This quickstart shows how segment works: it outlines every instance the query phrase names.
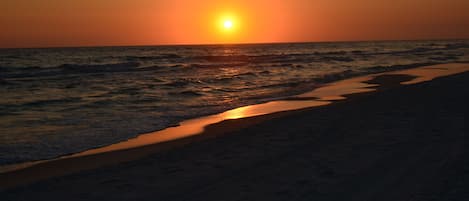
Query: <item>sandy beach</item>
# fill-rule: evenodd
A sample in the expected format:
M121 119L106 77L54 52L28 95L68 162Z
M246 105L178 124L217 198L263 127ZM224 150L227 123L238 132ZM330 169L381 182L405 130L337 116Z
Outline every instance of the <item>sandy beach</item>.
M304 0L275 1L269 0L224 1L210 0L120 0L114 1L0 0L0 174L0 201L320 201L469 201L469 50L469 0L356 1Z
M0 200L183 200L428 200L468 200L469 172L467 130L469 72L437 78L431 81L412 84L417 75L404 71L379 75L365 83L377 86L375 91L345 95L346 99L322 106L238 119L227 120L208 126L202 134L159 144L55 161L12 172L0 174ZM305 100L304 96L296 100Z

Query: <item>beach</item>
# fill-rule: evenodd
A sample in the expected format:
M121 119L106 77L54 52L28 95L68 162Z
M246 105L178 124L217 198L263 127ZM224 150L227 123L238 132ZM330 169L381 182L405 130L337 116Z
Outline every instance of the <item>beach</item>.
M467 123L469 92L466 87L469 83L469 73L460 73L414 84L402 84L416 79L411 73L395 72L376 76L365 82L376 87L375 91L347 94L345 99L321 106L237 119L231 119L209 125L201 134L158 144L111 152L48 162L13 172L0 174L0 194L3 200L465 200L469 199L467 188L469 184L469 169L467 145Z
M92 1L20 0L16 1L0 1L0 186L0 201L264 201L469 201L469 120L469 0L356 1L300 0L282 1L144 0Z
M4 166L52 159L122 142L150 132L162 130L192 119L216 114L241 107L275 101L280 101L315 89L329 83L361 76L443 63L463 63L469 61L469 40L430 40L426 41L392 41L304 43L256 44L155 46L104 47L29 49L0 49L0 56L0 138L0 173Z

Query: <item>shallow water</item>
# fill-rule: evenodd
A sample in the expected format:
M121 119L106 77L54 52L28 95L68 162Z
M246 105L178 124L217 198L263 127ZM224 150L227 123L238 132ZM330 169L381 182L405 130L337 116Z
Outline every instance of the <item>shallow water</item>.
M133 47L71 48L41 49L6 49L0 50L0 126L0 165L55 157L113 143L134 137L139 134L162 129L189 118L216 113L240 106L269 101L305 92L325 83L359 75L381 72L431 64L469 61L469 41L405 41L400 42L320 43L247 45L187 46Z

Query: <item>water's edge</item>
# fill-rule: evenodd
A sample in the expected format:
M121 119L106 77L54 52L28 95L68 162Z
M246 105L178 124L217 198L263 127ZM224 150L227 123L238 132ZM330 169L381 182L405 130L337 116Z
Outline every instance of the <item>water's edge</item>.
M161 130L176 125L185 120L216 114L243 106L288 99L295 95L302 94L329 83L354 77L435 64L464 62L469 60L469 40L443 40L432 41L357 42L282 44L193 46L78 48L0 50L0 130L0 166L55 158L117 143L136 137L140 134Z
M412 80L400 84L415 84L446 76L469 71L469 64L465 63L450 63L448 64L441 64L387 72L351 78L330 83L306 93L289 97L284 100L278 100L257 104L240 107L220 113L183 121L178 126L166 128L162 130L139 135L134 138L110 145L92 149L78 153L66 155L53 159L47 160L43 160L0 166L0 173L6 173L19 170L40 164L55 161L93 155L123 150L132 149L158 143L176 140L187 137L203 133L205 127L227 120L251 117L286 111L296 110L326 105L333 103L335 101L345 99L345 95L374 91L377 85L368 84L366 82L380 75L408 75L416 77Z

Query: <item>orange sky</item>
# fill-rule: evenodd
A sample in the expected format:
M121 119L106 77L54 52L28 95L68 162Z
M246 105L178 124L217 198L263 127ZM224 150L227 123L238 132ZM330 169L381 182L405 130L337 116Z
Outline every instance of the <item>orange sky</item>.
M241 0L235 1L199 0L1 0L0 5L0 47L40 47L63 46L134 45L177 44L238 43L324 41L415 39L454 38L469 38L469 0ZM224 16L232 16L234 23L233 31L223 31L220 25L220 19Z

